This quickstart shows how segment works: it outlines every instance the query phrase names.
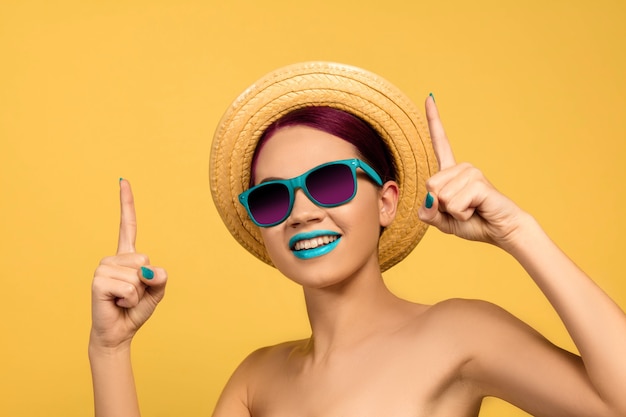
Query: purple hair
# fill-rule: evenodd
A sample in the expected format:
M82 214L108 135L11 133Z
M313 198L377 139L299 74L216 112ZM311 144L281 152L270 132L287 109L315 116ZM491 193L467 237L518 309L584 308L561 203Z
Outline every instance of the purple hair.
M258 142L252 162L250 186L254 185L254 174L258 155L260 150L270 137L280 129L288 126L303 125L334 135L354 145L361 158L366 162L381 176L383 183L390 180L396 180L396 169L394 161L387 146L376 130L360 118L348 112L325 106L312 106L293 110L271 124L265 131Z

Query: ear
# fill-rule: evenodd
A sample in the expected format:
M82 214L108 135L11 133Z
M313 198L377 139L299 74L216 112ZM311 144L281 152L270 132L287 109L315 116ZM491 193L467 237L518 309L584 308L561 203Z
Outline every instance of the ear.
M396 215L398 203L399 189L397 183L394 181L387 181L382 187L379 193L379 219L381 227L386 227L390 225Z

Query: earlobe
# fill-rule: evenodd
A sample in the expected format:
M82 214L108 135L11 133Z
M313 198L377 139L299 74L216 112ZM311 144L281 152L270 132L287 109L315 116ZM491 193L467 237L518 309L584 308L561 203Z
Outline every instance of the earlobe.
M389 226L395 217L397 211L399 191L397 183L394 181L387 181L382 187L380 191L379 206L379 219L381 227L385 227Z

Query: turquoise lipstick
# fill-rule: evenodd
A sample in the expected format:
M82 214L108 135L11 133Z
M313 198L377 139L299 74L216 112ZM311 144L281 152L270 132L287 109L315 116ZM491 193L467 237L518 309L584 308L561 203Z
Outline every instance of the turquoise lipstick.
M295 256L300 259L312 259L329 253L336 248L342 236L339 233L327 230L317 230L312 232L299 233L293 236L289 241L289 247L294 255Z

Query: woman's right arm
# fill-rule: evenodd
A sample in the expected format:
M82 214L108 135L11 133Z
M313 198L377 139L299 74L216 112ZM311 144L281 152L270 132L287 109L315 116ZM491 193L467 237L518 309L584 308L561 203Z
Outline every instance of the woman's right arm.
M89 343L89 355L93 382L95 413L96 417L107 417L120 416L131 417L140 415L130 357L130 347L133 336L152 314L164 295L167 276L165 270L151 265L148 256L135 252L135 243L137 227L133 196L129 183L125 180L120 180L120 191L121 216L117 254L102 259L95 272L92 287L92 325Z

